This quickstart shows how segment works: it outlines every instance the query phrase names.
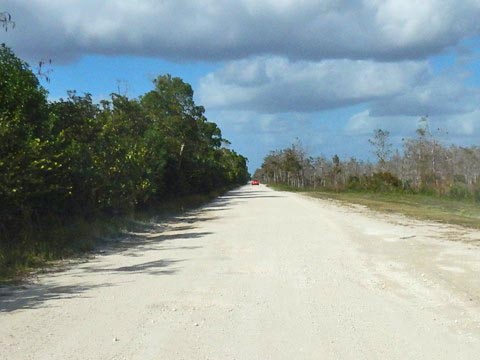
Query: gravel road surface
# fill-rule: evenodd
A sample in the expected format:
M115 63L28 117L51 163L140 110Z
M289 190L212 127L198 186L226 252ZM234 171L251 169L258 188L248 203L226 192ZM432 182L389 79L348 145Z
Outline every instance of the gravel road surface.
M331 201L313 199L297 194L273 191L261 185L242 187L197 210L159 223L140 233L128 234L118 246L106 249L89 260L70 265L66 270L44 274L22 287L0 289L0 359L187 359L248 359L479 359L480 352L480 233L463 228L413 220L397 215L384 215L356 206L347 206Z

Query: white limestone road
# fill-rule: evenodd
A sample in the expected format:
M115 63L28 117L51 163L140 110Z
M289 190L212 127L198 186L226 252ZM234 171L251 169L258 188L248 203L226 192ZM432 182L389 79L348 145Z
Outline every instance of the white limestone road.
M396 215L383 215L358 207L350 207L329 201L312 199L296 194L274 191L262 186L244 186L197 210L150 227L145 232L127 235L120 245L106 250L88 261L72 265L67 270L40 275L34 282L21 287L0 289L0 359L238 359L478 359L480 355L480 263L479 233L462 228L417 221Z

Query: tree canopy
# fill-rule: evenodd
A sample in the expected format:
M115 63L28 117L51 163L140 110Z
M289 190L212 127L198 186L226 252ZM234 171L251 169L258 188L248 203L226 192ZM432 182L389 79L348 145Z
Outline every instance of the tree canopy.
M226 142L216 124L207 120L204 107L194 104L192 87L179 78L166 75L155 78L153 89L136 100L119 94L111 94L110 99L95 103L91 94L80 95L73 91L68 92L67 97L51 102L47 101L47 93L27 64L21 60L3 44L0 49L0 209L1 224L0 247L15 247L24 241L37 225L53 221L67 224L69 220L77 217L88 218L100 213L107 214L128 213L187 195L207 193L245 183L249 177L246 158L223 146Z

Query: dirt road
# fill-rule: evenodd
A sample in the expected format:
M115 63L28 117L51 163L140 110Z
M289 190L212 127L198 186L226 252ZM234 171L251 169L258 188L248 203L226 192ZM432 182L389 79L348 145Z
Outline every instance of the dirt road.
M361 208L342 206L333 202L311 199L296 194L276 192L262 186L246 186L223 197L201 209L152 227L148 232L130 235L122 244L68 270L41 276L36 282L19 289L0 289L0 359L259 359L478 359L480 355L480 271L480 234L459 228L410 220L396 215L380 215Z

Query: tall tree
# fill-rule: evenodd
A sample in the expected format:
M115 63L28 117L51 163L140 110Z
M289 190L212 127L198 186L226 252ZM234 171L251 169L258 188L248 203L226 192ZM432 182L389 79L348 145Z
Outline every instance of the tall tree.
M392 153L392 144L389 138L391 132L380 129L376 129L374 132L374 137L368 140L373 147L373 153L377 158L379 168L381 172L385 172L386 163L389 159Z
M32 214L32 203L42 194L45 172L52 167L50 159L44 157L44 150L48 143L48 120L46 92L41 86L27 64L16 57L12 51L4 45L0 45L0 199L0 216L3 224L24 218L30 218Z

